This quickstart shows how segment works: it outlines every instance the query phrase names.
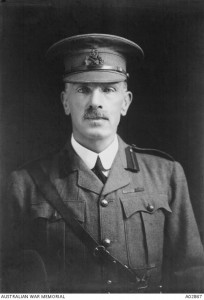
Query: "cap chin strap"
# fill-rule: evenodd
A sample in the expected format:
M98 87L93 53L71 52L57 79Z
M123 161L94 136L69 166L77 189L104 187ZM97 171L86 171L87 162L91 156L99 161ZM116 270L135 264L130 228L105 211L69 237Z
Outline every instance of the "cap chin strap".
M91 71L107 71L116 72L121 74L127 77L129 77L129 75L125 70L120 67L116 67L107 65L94 65L90 66L83 66L75 67L69 71L66 71L64 74L64 78L70 75L84 72Z

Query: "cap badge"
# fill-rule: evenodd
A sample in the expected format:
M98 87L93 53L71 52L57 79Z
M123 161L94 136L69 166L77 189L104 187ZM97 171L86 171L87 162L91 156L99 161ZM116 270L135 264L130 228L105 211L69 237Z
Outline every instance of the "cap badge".
M103 65L104 63L104 61L100 56L97 50L98 49L92 49L88 57L87 55L84 62L86 64L84 65L91 67L99 65Z

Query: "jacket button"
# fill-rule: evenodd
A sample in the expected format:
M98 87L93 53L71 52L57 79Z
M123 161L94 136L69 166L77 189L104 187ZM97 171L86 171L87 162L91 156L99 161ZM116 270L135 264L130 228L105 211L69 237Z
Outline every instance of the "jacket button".
M154 206L149 204L147 205L147 209L149 212L153 212L154 208Z
M106 207L108 206L108 201L106 199L102 199L104 200L101 200L101 206Z
M107 238L105 238L102 242L105 247L106 247L110 246L111 242L111 240Z
M110 284L113 282L111 280L107 280L107 284L111 285Z

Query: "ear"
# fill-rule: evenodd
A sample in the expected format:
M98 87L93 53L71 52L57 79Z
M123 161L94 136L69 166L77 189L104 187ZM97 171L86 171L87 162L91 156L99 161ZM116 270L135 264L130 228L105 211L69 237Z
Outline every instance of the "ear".
M68 96L66 91L62 91L61 94L61 101L63 105L64 109L66 115L69 115L70 113L69 101Z
M125 95L121 109L121 115L124 116L126 115L129 107L132 101L133 97L132 93L130 91L126 91L128 92L125 92Z

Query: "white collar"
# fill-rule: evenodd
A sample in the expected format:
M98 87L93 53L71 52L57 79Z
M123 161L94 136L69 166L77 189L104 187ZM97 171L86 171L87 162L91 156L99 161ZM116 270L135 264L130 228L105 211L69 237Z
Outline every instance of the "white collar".
M79 156L85 163L88 167L88 168L93 169L94 167L98 156L100 157L102 164L105 169L110 169L114 159L118 150L118 139L116 134L115 137L113 141L106 149L99 153L96 153L84 147L77 142L72 133L71 140L71 144L75 151Z

